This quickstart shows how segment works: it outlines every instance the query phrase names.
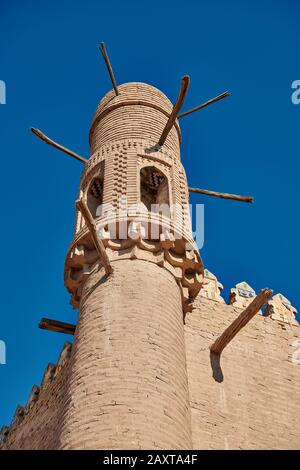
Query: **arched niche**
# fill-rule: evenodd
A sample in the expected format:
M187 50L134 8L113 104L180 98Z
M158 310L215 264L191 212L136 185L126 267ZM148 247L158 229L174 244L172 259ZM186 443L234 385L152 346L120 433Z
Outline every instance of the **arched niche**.
M101 215L101 207L103 203L103 176L101 175L97 175L99 176L94 177L90 184L89 184L86 196L86 199L87 205L93 217L94 218L95 218Z
M169 184L168 179L164 173L160 170L154 166L144 166L140 171L140 197L141 203L143 203L150 212L151 210L151 205L161 205L165 204L169 206L170 205L169 188Z

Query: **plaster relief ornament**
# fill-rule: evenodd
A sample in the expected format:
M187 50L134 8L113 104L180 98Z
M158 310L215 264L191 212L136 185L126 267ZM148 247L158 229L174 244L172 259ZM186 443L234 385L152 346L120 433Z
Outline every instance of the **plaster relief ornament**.
M231 288L230 293L229 300L228 304L238 308L244 308L248 306L251 302L255 296L256 294L254 290L247 282L244 281L239 283L233 288Z
M206 298L216 301L216 302L225 303L224 299L221 296L221 291L223 290L223 286L218 280L215 275L211 273L208 269L204 269L204 274L203 285L199 295Z
M278 293L269 301L265 310L265 316L270 316L273 320L277 320L286 323L294 325L299 325L299 324L295 317L297 313L297 309L292 306L290 301L280 293Z

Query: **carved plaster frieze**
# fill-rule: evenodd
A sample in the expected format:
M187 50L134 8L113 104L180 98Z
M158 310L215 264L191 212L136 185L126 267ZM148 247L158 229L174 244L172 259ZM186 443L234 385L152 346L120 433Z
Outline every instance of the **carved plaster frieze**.
M247 282L244 281L239 283L233 288L231 288L230 293L229 300L228 304L233 306L239 308L245 309L252 301L255 298L256 294L254 290Z
M201 290L199 295L201 296L220 303L226 303L221 295L221 291L223 290L223 286L218 280L215 275L211 273L208 269L204 269L204 273L203 286Z
M286 297L279 293L272 297L272 298L267 304L264 314L275 320L294 325L298 326L299 324L295 317L297 313L297 309L293 307L291 303Z
M171 235L161 234L159 240L146 240L142 238L140 233L137 227L136 238L134 239L134 233L130 234L133 238L122 240L103 239L103 243L110 261L112 263L125 259L138 259L154 263L167 270L173 275L181 290L182 300L182 304L184 312L191 311L193 301L202 287L203 279L203 269L201 260L197 251L193 250L187 250L184 248L185 244L182 240L176 241ZM81 290L86 278L97 268L101 268L102 264L96 251L92 246L87 246L82 243L71 246L67 258L65 268L65 285L72 296L71 301L71 305L75 308L79 307L81 294Z

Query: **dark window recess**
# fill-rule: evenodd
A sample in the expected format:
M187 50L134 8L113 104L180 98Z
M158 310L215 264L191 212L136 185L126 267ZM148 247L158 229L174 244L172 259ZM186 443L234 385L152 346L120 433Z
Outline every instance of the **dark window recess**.
M168 181L165 175L161 171L154 167L145 167L141 169L140 176L140 188L141 202L146 206L149 211L151 210L151 205L156 204L169 204L169 194Z
M98 177L93 180L89 187L87 197L87 204L89 209L91 213L94 218L101 215L101 208L98 206L102 205L103 199L103 181L102 179Z

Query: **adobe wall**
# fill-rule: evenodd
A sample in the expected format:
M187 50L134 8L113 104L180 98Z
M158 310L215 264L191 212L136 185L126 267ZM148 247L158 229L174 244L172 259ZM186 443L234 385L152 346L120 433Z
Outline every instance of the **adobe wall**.
M68 348L64 347L57 365L49 364L46 370L38 395L33 399L30 397L25 408L18 407L22 412L22 416L15 416L7 437L2 435L2 445L0 441L0 450L50 450L59 448L59 431L61 428L64 410L66 405L65 400L68 384L70 343L66 343ZM34 386L38 389L40 387Z
M214 356L210 356L209 347L243 309L220 302L221 297L216 301L199 296L194 304L195 308L192 313L187 313L185 321L185 337L193 445L193 449L300 449L300 417L299 394L300 386L300 364L292 363L292 356L295 352L295 340L300 346L300 327L257 314L224 350L219 364ZM70 363L63 356L63 351L57 366L52 366L52 376L48 366L36 404L32 403L19 423L13 425L2 449L56 449L61 446L60 433L65 415L68 398L68 383ZM157 390L152 390L155 399L149 402L149 415L141 413L133 414L134 425L137 429L144 426L151 413L160 412L159 396L168 392L168 384L157 379ZM137 386L146 389L147 376L146 372L131 378L134 384L136 379ZM118 415L120 407L111 405L109 413L98 418L104 422L110 419L110 413ZM120 392L122 398L128 400L134 393L121 387ZM148 448L160 448L161 442L148 442ZM131 363L124 350L124 358L129 368ZM113 381L113 377L103 375L104 380ZM168 329L163 328L162 334L167 334ZM125 327L130 329L134 326L129 324ZM146 381L143 386L143 375ZM104 444L108 445L107 437ZM116 371L118 361L116 356ZM153 352L156 347L153 343ZM163 359L161 365L163 371ZM132 353L134 358L134 347Z
M257 314L223 351L219 365L214 356L210 357L209 347L243 309L208 299L199 296L194 305L196 309L186 315L185 335L192 424L193 445L195 449L300 449L300 364L292 363L292 354L296 352L292 344L296 339L300 339L300 327L285 323Z

